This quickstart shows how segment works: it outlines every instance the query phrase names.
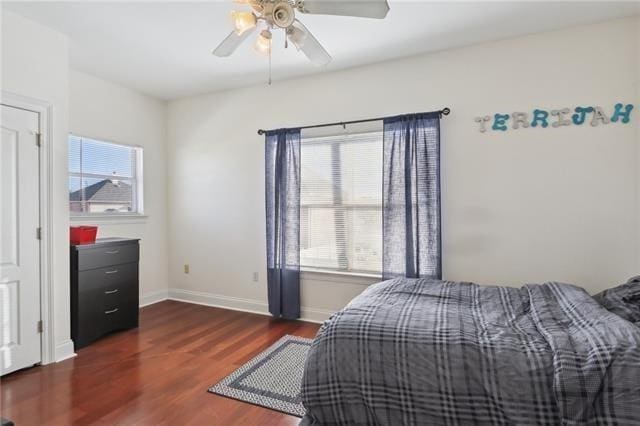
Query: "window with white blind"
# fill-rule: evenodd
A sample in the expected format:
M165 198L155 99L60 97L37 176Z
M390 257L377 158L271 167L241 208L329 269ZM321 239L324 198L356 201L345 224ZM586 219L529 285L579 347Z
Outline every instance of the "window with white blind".
M111 215L142 214L142 148L129 146L87 138L74 135L70 135L68 139L69 199L69 208L72 215L112 214Z
M304 136L301 143L301 194L300 227L300 264L302 268L354 273L380 274L382 266L382 131L308 138Z

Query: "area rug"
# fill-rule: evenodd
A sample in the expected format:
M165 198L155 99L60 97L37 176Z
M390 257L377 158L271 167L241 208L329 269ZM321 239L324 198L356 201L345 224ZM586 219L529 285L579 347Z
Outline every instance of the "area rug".
M274 344L215 385L208 389L209 392L279 411L299 417L303 417L305 413L301 400L301 383L306 358L310 347L313 340L296 336L286 335Z

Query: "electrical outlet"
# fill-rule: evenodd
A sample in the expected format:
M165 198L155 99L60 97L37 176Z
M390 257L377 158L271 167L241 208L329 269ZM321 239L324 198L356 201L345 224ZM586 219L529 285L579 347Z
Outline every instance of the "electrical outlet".
M259 273L257 272L253 272L252 278L254 282L258 282L259 280Z
M190 270L190 268L189 264L185 264L184 267L184 272L185 274L189 274Z

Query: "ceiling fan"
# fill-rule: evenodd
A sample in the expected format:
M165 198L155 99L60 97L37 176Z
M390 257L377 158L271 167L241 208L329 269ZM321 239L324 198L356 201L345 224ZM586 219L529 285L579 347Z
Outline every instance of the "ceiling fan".
M235 0L235 2L250 5L252 11L232 11L231 16L235 28L220 44L212 53L220 57L228 57L238 48L241 43L263 23L263 29L258 35L254 47L259 53L271 55L272 30L282 29L286 32L285 49L287 45L287 40L294 44L314 65L321 66L328 64L332 59L330 55L310 32L295 16L296 12L311 14L349 16L381 19L386 17L389 7L386 0Z

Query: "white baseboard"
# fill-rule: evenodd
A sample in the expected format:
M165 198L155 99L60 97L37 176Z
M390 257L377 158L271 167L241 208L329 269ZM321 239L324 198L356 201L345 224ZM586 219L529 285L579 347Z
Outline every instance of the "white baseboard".
M246 299L220 295L211 293L194 291L190 290L171 288L169 291L169 299L178 301L228 309L265 315L270 315L267 304L261 301L253 299Z
M148 292L141 295L139 301L139 307L143 307L146 306L163 301L168 299L168 290L158 290L154 291Z
M301 320L321 324L328 319L332 315L337 311L321 309L307 307L301 306Z
M140 298L140 307L146 306L166 300L172 300L221 308L270 316L268 309L268 304L259 300L233 297L204 292L200 292L175 288L167 290L159 290L143 294ZM335 311L306 307L301 307L301 316L300 320L315 323L322 323L332 315ZM73 341L70 339L56 345L55 350L55 361L59 362L76 356Z
M265 315L271 315L268 310L268 304L260 300L240 298L204 292L200 292L175 288L168 291L168 299L178 301L228 309ZM332 315L334 311L302 307L300 320L317 323L322 323Z
M74 351L74 342L70 339L62 343L56 344L55 351L55 361L58 362L71 358L75 357L77 355Z

